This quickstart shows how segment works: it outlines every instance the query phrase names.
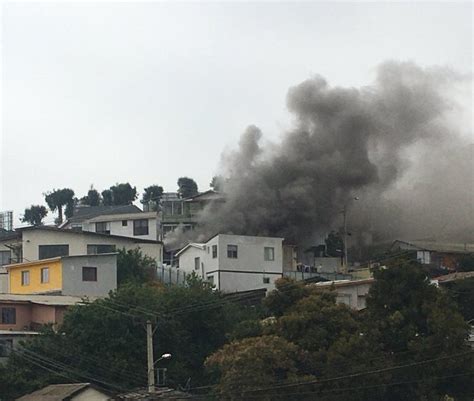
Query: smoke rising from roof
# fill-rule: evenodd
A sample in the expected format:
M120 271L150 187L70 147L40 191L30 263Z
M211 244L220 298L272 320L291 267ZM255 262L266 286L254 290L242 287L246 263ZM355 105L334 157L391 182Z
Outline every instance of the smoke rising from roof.
M355 231L376 232L379 239L457 236L473 236L474 171L472 139L463 136L454 117L461 109L452 96L453 88L470 85L470 80L444 68L422 68L412 63L385 62L379 66L374 84L363 88L331 87L324 78L317 76L289 89L286 104L295 117L294 128L285 134L280 143L262 144L263 133L255 126L249 126L241 137L238 149L222 155L221 174L227 178L225 189L227 201L219 210L205 210L196 241L218 232L282 236L298 244L308 244L321 239L328 231L341 226L341 211L347 204L350 228ZM361 199L357 202L349 202L356 195Z

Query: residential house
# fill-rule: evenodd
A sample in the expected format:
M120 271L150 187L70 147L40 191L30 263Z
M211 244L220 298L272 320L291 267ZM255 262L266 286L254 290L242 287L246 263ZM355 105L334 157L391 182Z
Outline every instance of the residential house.
M76 208L74 215L63 223L59 228L78 230L136 238L155 240L158 239L157 226L157 212L144 212L136 206L132 205L124 205L122 206L106 206L82 207Z
M180 227L184 230L192 230L197 225L200 214L207 207L214 207L218 208L225 200L224 195L213 190L209 190L192 197L183 199L176 193L164 193L160 202L161 206L160 219L160 227L163 239L171 232Z
M373 278L362 280L343 280L320 282L312 284L317 290L324 291L330 291L332 290L336 292L336 302L345 304L354 309L361 310L366 308L366 300L371 287L374 282Z
M130 250L139 248L143 254L148 256L155 260L159 266L162 261L162 256L163 246L161 241L139 238L129 237L85 231L79 231L46 226L39 226L35 227L27 227L16 230L21 233L21 260L27 262L60 256L68 256L92 254L110 253L120 249Z
M193 243L189 244L176 254L179 259L179 269L189 274L193 272L214 285L216 289L226 292L234 292L265 288L269 290L274 289L274 281L283 276L283 238L218 234L204 243Z
M51 324L55 327L62 323L66 308L76 304L82 302L80 297L65 296L58 295L0 294L0 363L5 361L11 351L20 348L20 341L39 334L37 331L42 325Z
M459 258L464 255L474 254L474 244L470 243L449 243L433 241L425 241L413 240L411 241L397 240L392 243L391 250L393 252L399 252L404 255L411 255L424 265L443 270L452 271L456 271Z
M111 394L89 383L73 383L71 384L58 384L50 385L34 392L16 399L16 401L96 401L105 401L111 399Z
M65 256L56 257L29 262L14 264L6 266L9 278L9 284L8 293L13 294L58 294L76 296L104 297L117 288L117 253Z

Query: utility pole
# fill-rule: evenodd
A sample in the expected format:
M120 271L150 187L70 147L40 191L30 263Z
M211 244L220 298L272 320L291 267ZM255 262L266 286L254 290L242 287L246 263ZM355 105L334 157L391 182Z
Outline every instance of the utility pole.
M148 392L152 394L155 390L155 381L154 366L153 343L153 336L152 323L149 319L146 322L147 346L147 354L148 376Z

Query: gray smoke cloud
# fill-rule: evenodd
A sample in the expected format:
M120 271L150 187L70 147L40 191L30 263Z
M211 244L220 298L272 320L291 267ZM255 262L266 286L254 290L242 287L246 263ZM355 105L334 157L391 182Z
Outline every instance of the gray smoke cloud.
M198 241L216 233L281 236L301 246L317 242L330 230L341 226L341 210L347 204L350 230L375 234L377 239L434 237L458 240L471 240L474 232L473 199L474 189L473 147L469 135L463 135L455 115L461 115L462 108L452 95L454 88L469 85L471 80L442 67L422 68L412 63L385 62L378 67L374 84L363 88L331 87L324 78L317 76L289 89L286 104L295 117L294 128L287 132L279 143L262 144L263 136L258 126L249 126L242 135L237 150L222 155L221 174L227 178L225 187L226 203L217 210L205 210L201 217L200 228L191 235ZM356 202L349 202L356 195L361 199Z

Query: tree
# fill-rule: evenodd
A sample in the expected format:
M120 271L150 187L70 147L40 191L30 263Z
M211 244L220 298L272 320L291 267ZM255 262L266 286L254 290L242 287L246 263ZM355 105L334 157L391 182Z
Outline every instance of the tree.
M38 226L43 224L42 220L48 213L47 209L44 206L40 205L31 205L31 207L26 209L25 209L23 217L21 219L22 222L29 223L34 226Z
M196 183L193 179L186 177L182 177L177 180L178 187L178 193L181 198L188 198L194 196L198 194L198 187Z
M218 192L222 192L224 189L225 180L223 176L217 175L213 177L212 180L209 185L213 190Z
M128 250L123 249L118 251L117 264L117 281L119 286L127 282L142 283L156 279L156 264L155 260L145 255L138 249Z
M39 368L32 357L22 357L22 353L14 352L7 363L8 378L0 377L0 389L2 380L8 381L5 386L9 392L9 400L47 384L65 381L92 381L102 386L107 383L113 391L120 387L124 391L146 386L147 376L146 336L141 322L151 319L157 324L154 336L154 351L155 357L169 351L173 356L171 360L158 362L157 367L167 367L168 382L171 387L206 385L210 381L203 368L205 358L226 343L226 335L245 313L235 311L241 307L225 302L221 294L214 291L208 284L196 279L189 282L187 287L152 285L138 285L130 283L123 285L107 298L72 307L66 312L63 325L56 330L46 330L43 335L35 336L25 344L24 353L43 359L42 365L49 367L53 372Z
M129 183L118 183L115 185L110 187L109 189L102 191L103 204L107 206L111 206L112 205L116 206L125 205L130 205L138 197L136 187L132 187Z
M102 201L100 193L95 189L91 186L86 196L81 199L81 202L86 205L93 206L98 206L100 205Z
M441 359L418 366L409 367L391 373L390 380L402 382L409 380L417 382L402 388L395 386L386 389L383 399L388 401L421 400L441 399L445 395L464 398L473 390L473 383L465 377L432 380L433 377L445 377L469 370L473 365L474 361L467 345L468 326L456 306L445 293L430 283L426 273L417 262L407 262L400 265L378 270L374 273L375 281L369 293L365 322L367 335L374 347L378 347L386 355L386 359L396 365L406 363L408 357L410 362L434 359Z
M113 201L113 194L111 190L109 189L105 189L107 190L102 191L101 196L102 194L103 204L105 206L111 206L114 204Z
M220 377L216 392L217 399L222 400L243 401L256 398L263 401L270 401L274 399L272 392L254 392L260 387L270 387L282 381L296 381L298 360L301 359L301 352L297 346L280 337L271 335L243 339L228 344L208 358L205 364L208 369L215 370ZM279 391L280 396L285 395L285 389ZM292 399L287 396L285 400Z
M151 204L156 206L151 209L156 211L156 207L160 200L163 194L163 187L157 185L153 185L144 189L144 193L142 194L142 198L140 202L144 205L148 205Z
M325 240L326 248L327 255L331 257L340 257L342 254L344 247L343 240L340 234L334 231L331 231Z
M444 285L448 296L458 305L460 313L461 313L466 321L470 321L474 322L474 276L473 278L469 278L451 282Z
M57 225L63 223L63 207L68 205L68 213L67 217L70 217L72 214L72 207L74 204L74 190L67 188L63 188L65 189L54 190L45 194L45 200L49 207L52 212L58 211Z

